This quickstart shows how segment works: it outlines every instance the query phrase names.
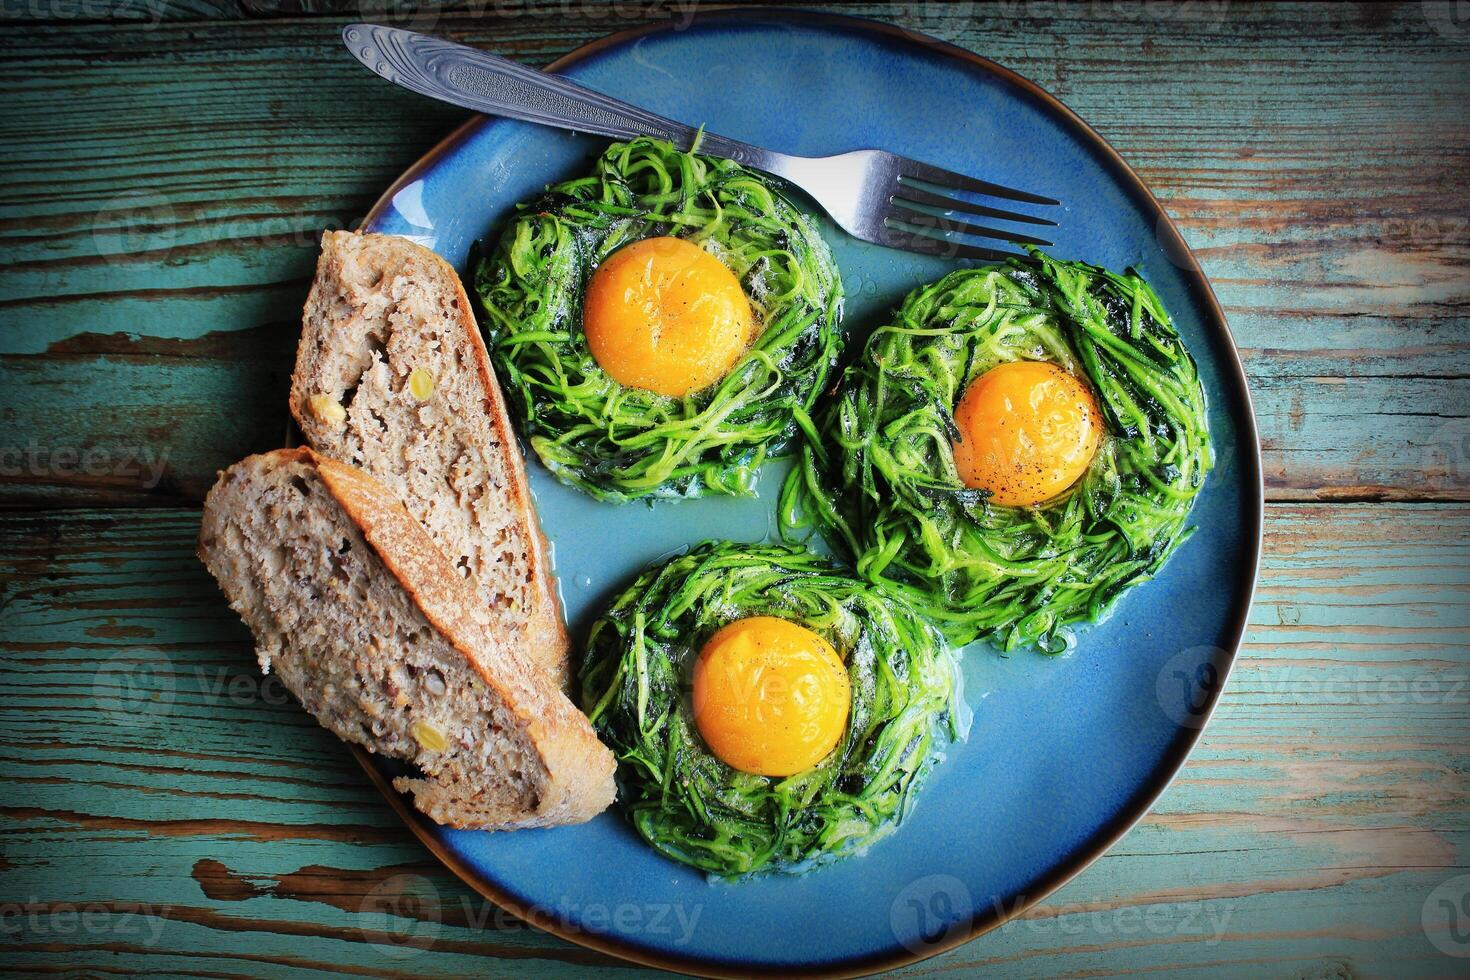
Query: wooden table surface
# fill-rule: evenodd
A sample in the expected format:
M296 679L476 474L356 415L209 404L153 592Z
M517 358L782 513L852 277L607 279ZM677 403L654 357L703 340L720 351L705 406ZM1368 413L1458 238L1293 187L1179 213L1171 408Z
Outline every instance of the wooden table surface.
M248 976L630 975L635 969L527 927L475 898L411 839L341 746L255 671L248 636L192 554L200 499L218 467L282 442L288 373L319 229L351 225L395 176L464 116L381 84L340 52L339 25L364 17L443 33L537 65L629 23L679 17L685 5L473 2L454 14L418 2L285 0L6 0L0 69L0 649L0 970L26 974ZM1443 4L1266 7L1199 0L1178 7L1121 1L1066 7L1056 3L848 5L955 41L1039 81L1100 130L1155 190L1203 261L1239 341L1257 404L1267 485L1264 567L1250 631L1219 712L1188 765L1141 826L1072 883L1005 929L905 972L1065 976L1140 970L1282 976L1467 975L1470 955L1470 647L1470 121L1470 19Z

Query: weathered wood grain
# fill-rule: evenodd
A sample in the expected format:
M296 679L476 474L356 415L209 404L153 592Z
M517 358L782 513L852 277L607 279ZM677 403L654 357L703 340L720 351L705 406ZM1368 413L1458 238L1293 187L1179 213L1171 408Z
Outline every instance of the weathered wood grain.
M0 504L165 505L196 501L218 467L280 442L280 396L318 229L352 224L394 177L463 115L385 86L338 53L339 16L288 17L296 3L96 3L32 0L3 9L17 22L0 57L0 159L8 178L0 190L0 427ZM1470 496L1470 222L1462 206L1470 189L1470 37L1431 5L1017 4L844 5L926 31L994 58L1050 88L1109 138L1158 193L1198 252L1226 307L1258 396L1269 493L1273 499L1465 499ZM584 41L649 17L678 19L684 7L653 4L606 6L581 2L544 5L467 3L458 14L415 5L347 6L349 16L375 13L541 65ZM167 454L167 468L157 482L129 465ZM92 450L95 473L53 458ZM214 19L223 16L253 17L248 30Z
M0 526L0 963L27 974L56 968L224 976L589 975L639 972L536 931L483 903L432 863L371 790L342 747L256 674L246 634L192 554L198 514L188 510L9 513ZM1037 909L993 935L907 972L934 975L987 967L1002 975L1089 976L1103 963L1195 975L1442 975L1452 970L1422 934L1419 914L1431 889L1465 870L1470 825L1470 507L1455 505L1271 505L1262 583L1247 643L1215 720L1192 760L1146 820L1096 865Z
M538 65L631 22L682 17L685 4L459 0L447 5L349 0L21 0L0 4L0 165L0 507L47 509L0 512L0 972L228 976L582 976L644 973L535 931L471 896L399 827L340 746L254 672L247 638L192 555L198 500L218 467L283 439L283 397L317 231L353 223L396 175L459 121L459 113L386 88L337 53L338 26L367 18L447 34ZM1253 380L1270 497L1297 502L1268 507L1263 578L1247 643L1210 732L1155 811L1100 862L1021 921L908 973L1085 976L1134 968L1192 976L1455 975L1455 966L1427 942L1419 917L1433 888L1470 869L1470 508L1453 503L1470 497L1470 217L1470 32L1445 5L915 3L835 5L901 23L976 50L1044 84L1096 126L1146 178L1195 246L1226 308Z

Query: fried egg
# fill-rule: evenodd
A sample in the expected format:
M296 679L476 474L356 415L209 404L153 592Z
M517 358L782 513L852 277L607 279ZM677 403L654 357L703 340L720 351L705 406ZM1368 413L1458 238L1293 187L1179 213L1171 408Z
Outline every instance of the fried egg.
M959 436L953 443L954 461L961 480L968 487L990 491L990 502L1003 506L1032 506L1048 501L1068 489L1087 471L1104 433L1097 406L1090 389L1074 375L1053 362L1015 361L991 368L968 385L953 413Z
M704 645L694 665L693 711L697 729L714 755L735 769L763 776L788 776L815 766L835 748L845 731L851 703L851 690L846 668L832 645L820 635L796 623L767 615L736 620L716 632Z
M745 352L755 335L755 319L748 299L735 275L713 255L687 240L670 237L655 237L628 244L609 255L593 274L584 299L584 330L591 354L601 368L618 383L672 397L681 397L713 385L725 376Z

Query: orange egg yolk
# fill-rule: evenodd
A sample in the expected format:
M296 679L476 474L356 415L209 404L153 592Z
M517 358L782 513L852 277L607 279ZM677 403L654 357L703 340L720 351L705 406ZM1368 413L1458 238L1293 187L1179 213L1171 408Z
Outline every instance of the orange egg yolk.
M620 384L678 398L716 383L726 375L752 342L755 323L750 304L737 278L724 264L700 247L677 237L657 237L630 243L608 256L593 274L584 301L584 330L591 353L602 369Z
M694 667L693 708L697 727L713 754L737 770L764 776L788 776L815 766L835 748L845 731L852 696L846 668L833 647L823 637L801 626L779 618L759 616L734 621L716 632L703 647Z
M990 503L1005 506L1032 506L1054 498L1076 482L1087 470L1102 437L1102 422L1092 393L1080 380L1060 366L1046 362L1024 361L999 364L970 383L953 414L960 438L953 443L954 459L960 477L967 487L991 491Z

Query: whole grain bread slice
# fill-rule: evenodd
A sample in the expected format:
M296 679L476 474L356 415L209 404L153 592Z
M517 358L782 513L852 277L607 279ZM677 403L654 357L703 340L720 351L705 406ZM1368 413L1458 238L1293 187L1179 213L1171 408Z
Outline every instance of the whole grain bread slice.
M475 581L502 634L527 648L563 688L567 683L569 646L543 538L529 493L524 463L467 296L453 267L432 252L406 239L388 235L329 232L324 236L316 276L306 302L289 407L312 446L329 457L361 467L396 493L464 576Z
M585 822L613 801L613 756L595 737L590 724L527 653L507 640L471 586L390 491L362 471L318 455L305 447L250 457L222 473L205 502L198 553L253 633L262 670L275 669L285 685L321 723L340 737L387 757L414 763L423 775L397 778L394 786L413 795L416 806L440 824L495 830Z

